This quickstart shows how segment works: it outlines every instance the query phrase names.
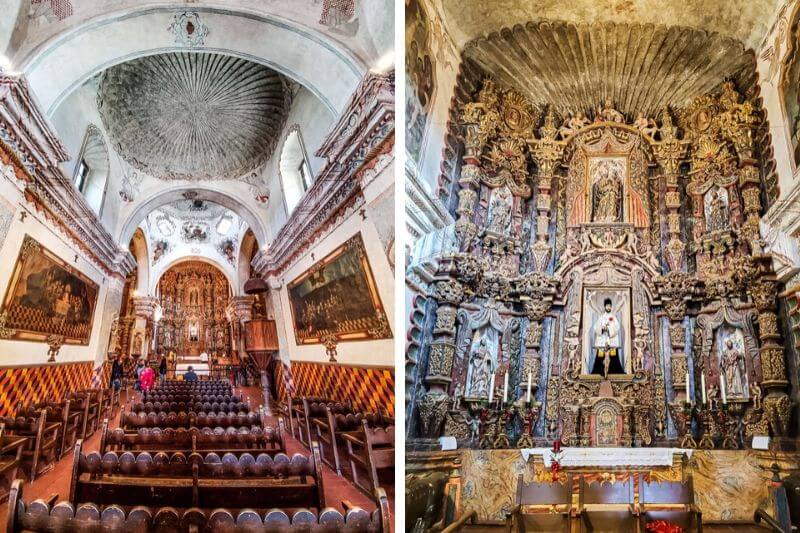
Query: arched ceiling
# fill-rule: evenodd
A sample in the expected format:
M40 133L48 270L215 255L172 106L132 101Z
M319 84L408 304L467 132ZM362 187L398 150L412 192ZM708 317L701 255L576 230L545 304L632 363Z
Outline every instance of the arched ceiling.
M239 58L218 54L198 52L181 52L147 56L116 65L103 73L99 86L98 105L104 125L118 152L130 165L159 179L235 179L262 166L272 154L290 105L291 94L283 77L265 66Z
M783 0L711 0L697 1L675 0L494 0L490 2L483 0L431 0L440 4L446 30L460 48L471 40L500 29L533 20L552 19L578 24L606 23L647 24L689 27L741 41L746 48L757 48L769 29Z
M739 41L716 34L686 27L647 24L602 22L577 24L561 21L540 20L517 25L473 40L464 48L464 57L473 61L486 73L503 85L516 88L533 103L553 106L564 116L571 112L587 113L608 99L619 110L633 119L640 112L652 117L665 106L682 107L698 96L713 90L726 79L733 78L741 90L750 87L755 79L755 59L752 51L746 51Z

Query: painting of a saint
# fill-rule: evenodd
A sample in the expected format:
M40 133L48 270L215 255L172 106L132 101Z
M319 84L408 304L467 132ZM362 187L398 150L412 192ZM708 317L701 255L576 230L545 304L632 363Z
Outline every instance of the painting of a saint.
M706 222L706 229L710 232L722 230L729 227L728 192L722 187L716 188L712 187L704 196L704 211Z
M721 379L724 379L727 398L739 398L746 397L748 388L746 381L746 376L744 356L744 340L741 330L728 327L722 327L717 330L716 343L720 369Z
M91 334L92 324L99 286L30 237L26 235L14 269L8 291L4 300L3 312L7 313L6 327L16 330L15 339L44 341L50 335L64 335L66 343L87 345Z
M586 289L584 303L584 336L586 348L584 372L605 377L615 374L626 374L629 366L628 343L627 339L630 333L630 295L627 289Z
M592 158L590 165L590 178L592 198L591 207L591 222L623 222L623 184L626 171L626 158L610 157L608 158Z

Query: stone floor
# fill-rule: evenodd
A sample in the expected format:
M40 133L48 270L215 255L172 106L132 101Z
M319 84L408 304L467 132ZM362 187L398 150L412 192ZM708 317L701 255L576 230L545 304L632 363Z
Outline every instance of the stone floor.
M24 500L29 501L38 498L47 498L54 494L58 494L60 500L68 497L73 457L71 452L56 463L53 469L37 478L33 483L26 483L23 488ZM323 466L324 492L328 506L341 509L341 501L346 500L357 506L371 510L375 509L375 502L352 483L349 479L339 476L327 466ZM254 387L244 387L236 389L237 393L241 393L250 401L251 409L256 410L263 404L263 397L259 389ZM307 454L308 450L300 442L288 435L285 435L285 442L288 454L300 453ZM100 432L96 431L85 443L84 448L87 452L99 449ZM392 514L394 513L394 487L385 487L389 496ZM0 508L0 524L5 524L7 513L7 506L3 504ZM119 414L109 425L113 428L119 426ZM128 397L123 392L122 401L129 405ZM132 393L130 397L131 403L138 394ZM277 426L277 419L273 419L269 423ZM220 502L221 507L225 507L225 502Z

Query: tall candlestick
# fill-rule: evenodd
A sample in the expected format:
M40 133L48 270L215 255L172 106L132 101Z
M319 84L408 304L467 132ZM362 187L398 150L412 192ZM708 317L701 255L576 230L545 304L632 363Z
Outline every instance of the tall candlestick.
M688 369L685 375L685 383L686 395L687 403L691 404L690 385L690 379Z
M509 377L509 373L510 372L506 371L504 377L503 401L504 405L508 400L508 389Z
M707 397L706 386L705 377L704 373L701 373L701 381L702 399L702 403L705 405L707 402Z
M492 373L490 380L489 389L489 398L488 400L490 405L492 403L494 395L495 377L495 373Z
M727 404L726 386L725 377L721 372L720 377L720 389L722 401L723 404Z
M527 391L526 402L529 403L531 402L531 395L532 377L532 373L530 372L528 373L527 386Z

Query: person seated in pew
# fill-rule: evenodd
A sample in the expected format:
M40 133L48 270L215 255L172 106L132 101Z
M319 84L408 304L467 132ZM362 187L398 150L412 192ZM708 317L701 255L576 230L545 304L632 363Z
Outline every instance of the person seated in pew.
M184 381L193 382L194 382L198 381L198 377L196 373L194 371L192 366L189 366L187 370L184 374L183 377Z

